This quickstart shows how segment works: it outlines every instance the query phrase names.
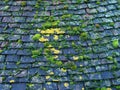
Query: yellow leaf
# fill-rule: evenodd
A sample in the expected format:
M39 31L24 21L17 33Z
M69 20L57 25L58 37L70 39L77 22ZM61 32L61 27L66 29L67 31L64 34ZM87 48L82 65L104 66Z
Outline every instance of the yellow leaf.
M47 33L43 30L39 33L43 34Z
M48 74L53 75L54 75L54 72L51 72Z
M52 80L55 82L59 82L60 81L56 79Z
M64 83L64 86L67 87L70 85L68 83Z
M83 87L82 90L85 90Z
M54 35L54 40L58 40L58 36L56 35Z
M80 58L77 56L73 56L73 60L78 60Z
M49 79L50 77L51 76L46 76L46 79Z
M107 88L107 90L113 90L111 88Z
M50 83L52 82L47 82L48 85L52 84Z
M63 68L61 68L62 73L63 72L66 72L67 70Z
M79 79L82 80L82 76L80 76Z
M61 52L58 50L54 50L54 54L59 54Z
M56 55L53 57L56 59L59 57Z
M38 40L42 42L48 41L49 40L43 37L42 37Z
M15 80L11 80L8 82L13 83L15 82Z

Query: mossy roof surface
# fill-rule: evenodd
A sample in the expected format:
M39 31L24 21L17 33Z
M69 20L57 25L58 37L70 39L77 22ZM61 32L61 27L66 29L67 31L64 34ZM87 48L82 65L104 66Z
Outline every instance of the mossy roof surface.
M120 90L120 36L120 6L118 0L23 0L0 0L0 90Z

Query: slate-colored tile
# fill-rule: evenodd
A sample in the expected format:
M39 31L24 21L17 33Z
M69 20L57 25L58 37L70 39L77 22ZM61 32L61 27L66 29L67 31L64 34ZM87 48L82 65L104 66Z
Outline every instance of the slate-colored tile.
M5 55L0 55L0 62L3 62L5 59Z
M101 74L103 79L108 79L113 78L113 76L111 72L107 71L106 72L102 72Z
M42 90L43 89L43 85L41 84L33 84L33 87L30 87L27 89L32 90Z
M31 51L29 49L25 49L23 50L19 50L17 51L17 55L31 55Z
M92 80L98 80L102 79L101 74L97 73L92 73L94 74L88 74L89 79Z
M7 84L0 84L0 89L3 90L10 90L11 85Z
M36 60L31 57L27 56L22 56L20 60L22 63L30 63L35 61Z
M120 83L120 78L116 78L118 79L112 80L113 85L119 85Z
M57 83L48 82L42 87L45 88L47 89L45 90L57 90L58 89L57 84Z
M17 51L16 49L11 49L3 51L3 54L9 55L13 55L11 54L15 55Z
M26 84L24 83L19 84L21 83L19 83L15 83L17 84L12 84L12 89L10 90L26 90Z
M4 17L2 21L3 22L10 22L8 23L12 22L10 23L14 22L14 19L11 17Z
M19 56L15 55L7 55L6 60L6 61L11 62L16 62L21 58Z

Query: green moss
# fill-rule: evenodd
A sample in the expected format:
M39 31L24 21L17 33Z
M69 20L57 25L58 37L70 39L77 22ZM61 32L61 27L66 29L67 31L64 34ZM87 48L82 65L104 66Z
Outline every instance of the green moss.
M42 25L43 28L47 28L52 26L51 22L47 22L43 24Z
M9 6L5 6L4 9L4 10L8 10L9 8Z
M50 22L52 21L47 21L46 23L42 24L43 29L54 27L58 26L60 22L60 20L56 20L58 21L54 21Z
M100 3L100 1L98 1L95 3L99 5Z
M113 26L114 26L114 22L112 22L108 25Z
M35 8L40 8L40 6L38 2L37 2L35 6Z
M69 6L68 5L64 5L63 9L68 9Z
M77 3L81 3L83 1L81 0L77 0Z
M22 40L19 39L17 42L18 44L22 44Z
M2 81L4 81L6 78L7 77L2 77Z
M54 16L51 16L45 19L49 20L47 21L53 22L55 20Z
M0 50L0 53L4 52L2 51L4 50Z
M107 88L106 87L102 87L101 90L107 90Z
M35 85L31 83L28 83L27 86L31 88L32 87Z
M37 12L34 16L34 19L37 19L38 18L38 14Z
M114 39L112 42L112 44L114 48L118 48L119 46L119 40L118 39Z
M85 28L87 25L83 23L81 26L83 28Z
M52 26L58 26L60 22L60 20L59 20L52 22Z
M56 65L61 66L63 64L62 61L56 61Z
M37 0L38 3L41 3L43 1L41 0Z
M86 39L88 38L88 33L86 32L84 32L80 34L80 37L85 40Z
M60 2L64 2L66 0L60 0Z
M38 39L42 36L40 34L36 34L31 38L34 40L40 40Z
M16 65L20 65L21 61L17 61L16 64Z
M98 41L96 39L92 39L92 43L94 44Z
M76 64L73 62L67 62L66 64L66 68L68 68L72 70L76 70L77 68Z
M37 49L39 50L33 50L32 53L32 57L35 58L39 56L42 52L42 49Z
M120 55L120 53L118 52L113 52L112 55L113 56L115 57Z
M90 0L84 0L85 4L86 3Z
M76 70L78 68L76 67L78 66L75 65L71 66L72 71L73 70Z
M111 56L108 56L107 59L109 60L113 60L115 59Z
M79 56L80 60L83 60L84 58L84 56Z
M99 24L95 24L96 28L100 28L100 25Z
M116 68L117 70L117 66L115 65L113 65L111 69L114 71Z
M113 60L115 66L116 64L116 67L118 63L116 59Z
M120 86L116 86L116 89L120 89Z
M95 90L102 90L100 88L96 88Z
M63 19L69 18L73 15L70 14L66 14L60 17Z
M22 1L21 4L21 6L25 7L27 3L25 2L27 1Z
M7 2L8 4L9 0L4 0L6 4Z
M40 66L40 69L46 71L50 69L48 67Z
M34 55L39 55L39 50L33 50L32 53Z

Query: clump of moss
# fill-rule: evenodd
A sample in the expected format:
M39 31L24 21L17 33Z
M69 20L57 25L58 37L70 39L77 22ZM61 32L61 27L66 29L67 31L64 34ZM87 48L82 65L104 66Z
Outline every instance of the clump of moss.
M82 55L78 57L81 59L79 60L83 60L84 58L84 56Z
M7 2L8 4L9 0L4 0L6 4Z
M112 42L112 44L114 48L118 48L119 46L119 40L118 39L114 39Z
M112 22L108 25L113 26L114 26L114 22Z
M117 88L115 89L120 89L120 85L115 87Z
M38 3L41 3L43 1L41 0L37 0Z
M19 39L17 42L18 44L22 44L22 40Z
M61 17L63 19L69 18L73 15L69 14L66 14Z
M54 27L58 26L60 22L60 20L56 20L58 21L51 21L53 22L49 21L48 21L43 24L42 25L43 30L44 29Z
M35 6L35 8L39 8L40 6L38 2L37 2Z
M27 1L22 1L21 4L21 6L25 7L27 3L25 2Z
M69 6L68 5L64 5L63 9L68 9Z
M27 84L27 85L29 88L34 87L34 84L30 83Z
M16 65L20 65L21 61L17 61L16 64Z
M39 56L41 54L42 50L43 49L38 49L40 50L33 50L32 53L32 57L35 58Z
M85 40L88 38L88 33L86 32L82 32L80 35L81 38Z
M115 59L111 56L108 56L107 58L108 60L112 60Z
M76 64L73 62L67 62L66 64L66 68L68 68L72 70L76 70L77 68Z
M4 50L0 50L0 53L4 52L2 51Z
M95 24L96 28L100 28L100 25L99 24Z
M36 34L31 38L34 40L40 40L38 39L42 36L40 34Z
M86 3L90 0L84 0L85 4Z
M56 65L61 66L63 64L62 61L56 61Z
M4 9L4 10L8 10L9 8L9 6L5 6Z
M81 0L77 0L77 3L81 3L83 1Z
M102 2L98 1L95 3L99 5L99 4Z

